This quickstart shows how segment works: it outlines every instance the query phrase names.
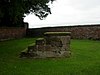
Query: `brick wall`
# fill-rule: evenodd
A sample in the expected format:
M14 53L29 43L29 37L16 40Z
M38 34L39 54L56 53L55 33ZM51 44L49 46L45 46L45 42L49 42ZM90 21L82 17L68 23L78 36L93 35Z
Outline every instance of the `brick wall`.
M33 37L37 37L38 35L38 37L43 36L44 33L50 31L58 31L62 32L60 31L65 32L63 31L67 32L67 31L71 32L71 37L75 39L100 39L100 25L84 25L82 26L70 26L56 27L50 27L42 28L28 29L27 34L27 36Z
M23 27L1 27L0 30L0 41L5 40L11 39L20 38L24 37L26 34L26 29Z

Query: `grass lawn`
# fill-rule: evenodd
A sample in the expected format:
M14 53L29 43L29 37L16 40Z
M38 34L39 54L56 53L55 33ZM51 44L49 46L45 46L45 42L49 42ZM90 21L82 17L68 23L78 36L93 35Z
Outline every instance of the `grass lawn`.
M8 41L0 42L0 75L100 75L100 41L84 40L71 40L71 46L72 56L70 58L50 59L23 59L19 58L20 51L21 51L27 47L30 44L34 42L35 42L36 38L26 38L22 39L12 40Z

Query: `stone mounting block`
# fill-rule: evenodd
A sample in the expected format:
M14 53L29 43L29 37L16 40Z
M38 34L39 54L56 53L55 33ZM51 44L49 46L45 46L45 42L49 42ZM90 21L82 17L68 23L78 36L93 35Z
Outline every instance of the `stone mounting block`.
M71 38L70 34L72 33L68 32L48 32L44 33L44 38L39 38L36 40L36 44L35 45L27 46L29 47L25 50L21 52L20 57L25 57L40 58L48 58L63 57L70 57L71 53L70 48L70 36Z

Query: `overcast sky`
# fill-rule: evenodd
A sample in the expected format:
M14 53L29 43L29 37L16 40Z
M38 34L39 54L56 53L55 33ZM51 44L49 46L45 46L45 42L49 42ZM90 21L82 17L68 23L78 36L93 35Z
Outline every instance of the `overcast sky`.
M26 17L25 17L24 21L29 23L29 28L36 28L45 27L60 26L76 25L83 24L99 24L100 22L100 0L57 0L49 7L51 7L51 11L52 13L53 14L49 15L48 16L45 20L41 20L37 17L33 15L35 14L31 14Z

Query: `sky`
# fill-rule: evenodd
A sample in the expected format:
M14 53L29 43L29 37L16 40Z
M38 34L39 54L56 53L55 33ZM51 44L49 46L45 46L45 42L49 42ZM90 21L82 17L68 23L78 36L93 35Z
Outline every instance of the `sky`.
M34 28L49 27L60 26L77 25L92 24L100 24L100 0L57 0L53 2L54 3L50 5L52 14L48 15L46 19L42 20L41 20L33 14L31 14L27 16L24 18L24 22L28 22L29 24L29 28Z

